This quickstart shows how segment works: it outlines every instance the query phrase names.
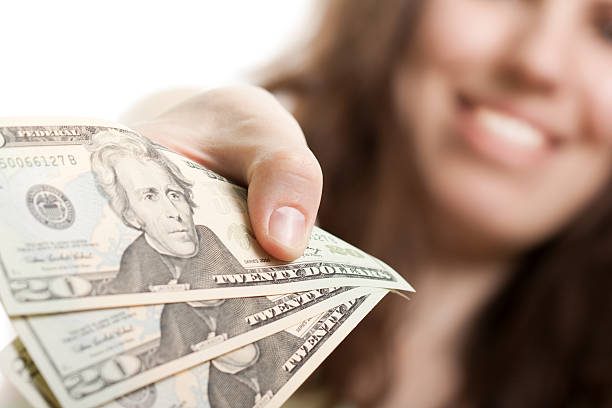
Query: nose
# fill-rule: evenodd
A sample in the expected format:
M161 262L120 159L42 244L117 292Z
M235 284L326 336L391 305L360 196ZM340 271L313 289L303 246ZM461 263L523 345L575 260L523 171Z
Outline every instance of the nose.
M174 202L167 197L168 196L163 196L163 198L161 198L163 209L164 215L169 218L174 219L180 222L182 221L182 218L179 211Z
M575 22L571 21L571 16L576 13L572 8L576 2L564 0L539 1L539 5L533 5L534 9L531 19L524 22L522 28L516 37L516 41L508 53L508 64L513 86L530 89L530 91L549 94L554 93L563 82L566 71L570 63L570 49L571 29L575 26Z

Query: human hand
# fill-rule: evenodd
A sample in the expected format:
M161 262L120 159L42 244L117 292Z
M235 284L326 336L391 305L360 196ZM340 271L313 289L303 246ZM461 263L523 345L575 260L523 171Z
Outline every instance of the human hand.
M249 86L240 86L217 89L201 93L178 104L155 118L130 125L134 130L147 137L200 163L210 169L248 187L248 209L253 231L260 245L273 257L288 261L300 256L306 247L320 202L322 187L322 174L319 164L307 145L303 133L295 120L270 93L260 88Z

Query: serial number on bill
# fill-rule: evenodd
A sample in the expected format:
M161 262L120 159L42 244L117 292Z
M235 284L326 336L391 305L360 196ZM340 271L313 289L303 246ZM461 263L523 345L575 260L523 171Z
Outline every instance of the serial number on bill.
M77 165L77 161L75 155L40 155L36 156L10 157L0 157L0 169L37 167L52 167L73 166Z

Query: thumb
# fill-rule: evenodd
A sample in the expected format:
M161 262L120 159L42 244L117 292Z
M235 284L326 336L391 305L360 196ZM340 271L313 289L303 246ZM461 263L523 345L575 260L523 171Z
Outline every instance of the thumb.
M319 164L310 150L306 147L281 150L266 153L253 163L248 172L248 205L252 226L259 244L271 255L281 260L289 261L301 256L307 245L316 217L321 197L322 185L322 173Z

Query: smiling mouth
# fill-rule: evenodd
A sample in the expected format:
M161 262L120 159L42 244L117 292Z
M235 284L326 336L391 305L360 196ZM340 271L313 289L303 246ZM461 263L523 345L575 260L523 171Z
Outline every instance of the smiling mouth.
M549 158L560 145L560 140L528 119L516 114L507 108L485 103L478 103L461 96L458 102L457 130L459 135L473 151L483 158L508 168L523 169L539 165Z

